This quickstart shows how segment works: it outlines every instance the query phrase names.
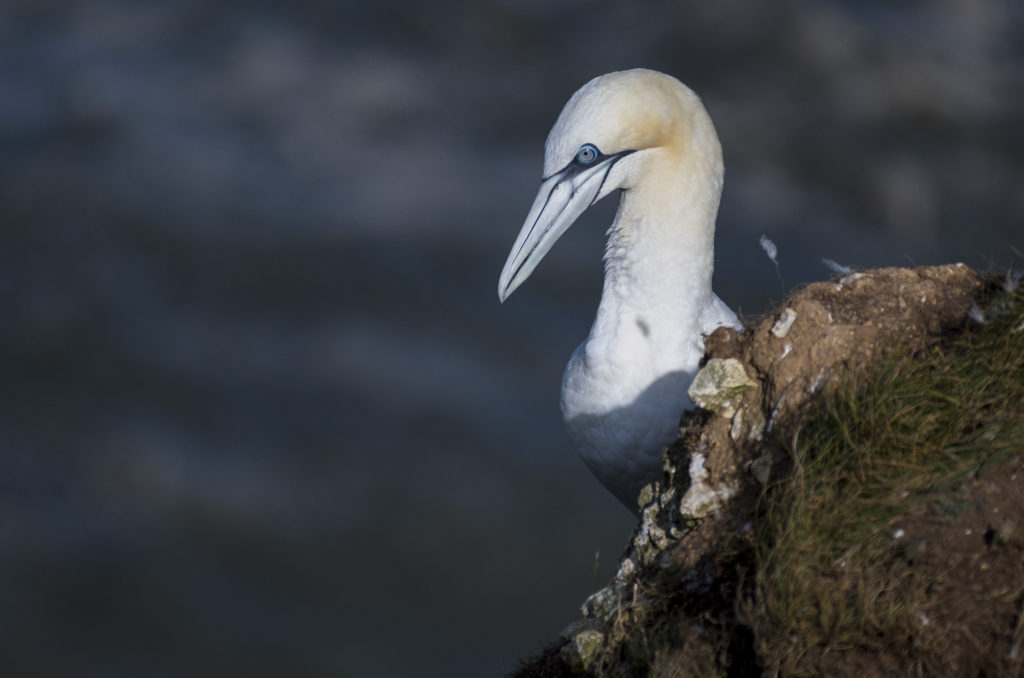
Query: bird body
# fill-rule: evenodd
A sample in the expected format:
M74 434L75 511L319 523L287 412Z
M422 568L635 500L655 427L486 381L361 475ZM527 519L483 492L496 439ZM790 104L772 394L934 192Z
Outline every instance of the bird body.
M588 206L617 188L622 192L617 214L608 232L603 290L595 321L586 340L574 352L562 377L561 408L571 443L595 475L625 505L635 511L637 494L644 484L660 478L663 450L676 438L681 412L693 406L686 392L704 352L703 337L720 325L741 326L732 311L711 291L714 227L723 181L721 149L713 125L698 97L678 80L658 72L640 69L607 74L590 81L570 98L547 139L542 186L498 281L502 301L527 277L557 239Z

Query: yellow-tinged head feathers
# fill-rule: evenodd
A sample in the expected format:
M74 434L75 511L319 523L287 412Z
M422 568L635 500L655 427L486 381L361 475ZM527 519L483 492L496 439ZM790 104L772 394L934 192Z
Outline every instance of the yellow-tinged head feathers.
M579 89L565 106L550 133L546 145L544 175L549 176L569 163L583 143L595 144L605 155L628 150L638 151L661 147L681 148L695 134L710 132L715 147L718 142L710 119L696 94L676 79L660 72L644 69L635 69L609 73L595 78Z

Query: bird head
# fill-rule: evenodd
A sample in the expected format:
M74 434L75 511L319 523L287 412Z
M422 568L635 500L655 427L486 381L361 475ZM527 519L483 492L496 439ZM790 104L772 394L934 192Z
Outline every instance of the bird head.
M691 90L671 76L644 68L606 74L592 80L575 92L563 109L549 135L545 147L544 171L541 186L499 278L499 298L502 302L528 277L557 240L589 206L617 189L629 190L644 173L645 166L660 154L677 155L686 152L686 141L694 136L693 130L711 125L702 104ZM711 126L714 147L720 157L717 139Z

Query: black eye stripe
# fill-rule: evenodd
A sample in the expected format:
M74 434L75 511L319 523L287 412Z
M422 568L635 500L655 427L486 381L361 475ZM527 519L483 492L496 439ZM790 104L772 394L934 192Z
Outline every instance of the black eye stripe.
M606 168L597 192L595 194L590 204L593 205L601 194L604 184L608 177L613 166L624 157L634 152L633 150L628 150L616 154L612 156Z
M637 151L629 149L608 155L603 153L591 144L585 144L593 147L597 153L596 159L588 164L584 164L579 161L578 154L564 167L556 172L546 176L542 176L542 181L546 181L557 175L562 175L565 177L570 177L593 167L601 163L609 161L613 164L618 162L622 158Z

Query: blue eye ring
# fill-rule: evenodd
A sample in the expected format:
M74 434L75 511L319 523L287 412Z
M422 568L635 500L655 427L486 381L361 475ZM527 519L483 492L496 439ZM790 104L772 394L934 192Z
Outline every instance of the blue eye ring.
M575 160L582 165L591 165L602 155L596 146L587 142L581 146L577 152Z

